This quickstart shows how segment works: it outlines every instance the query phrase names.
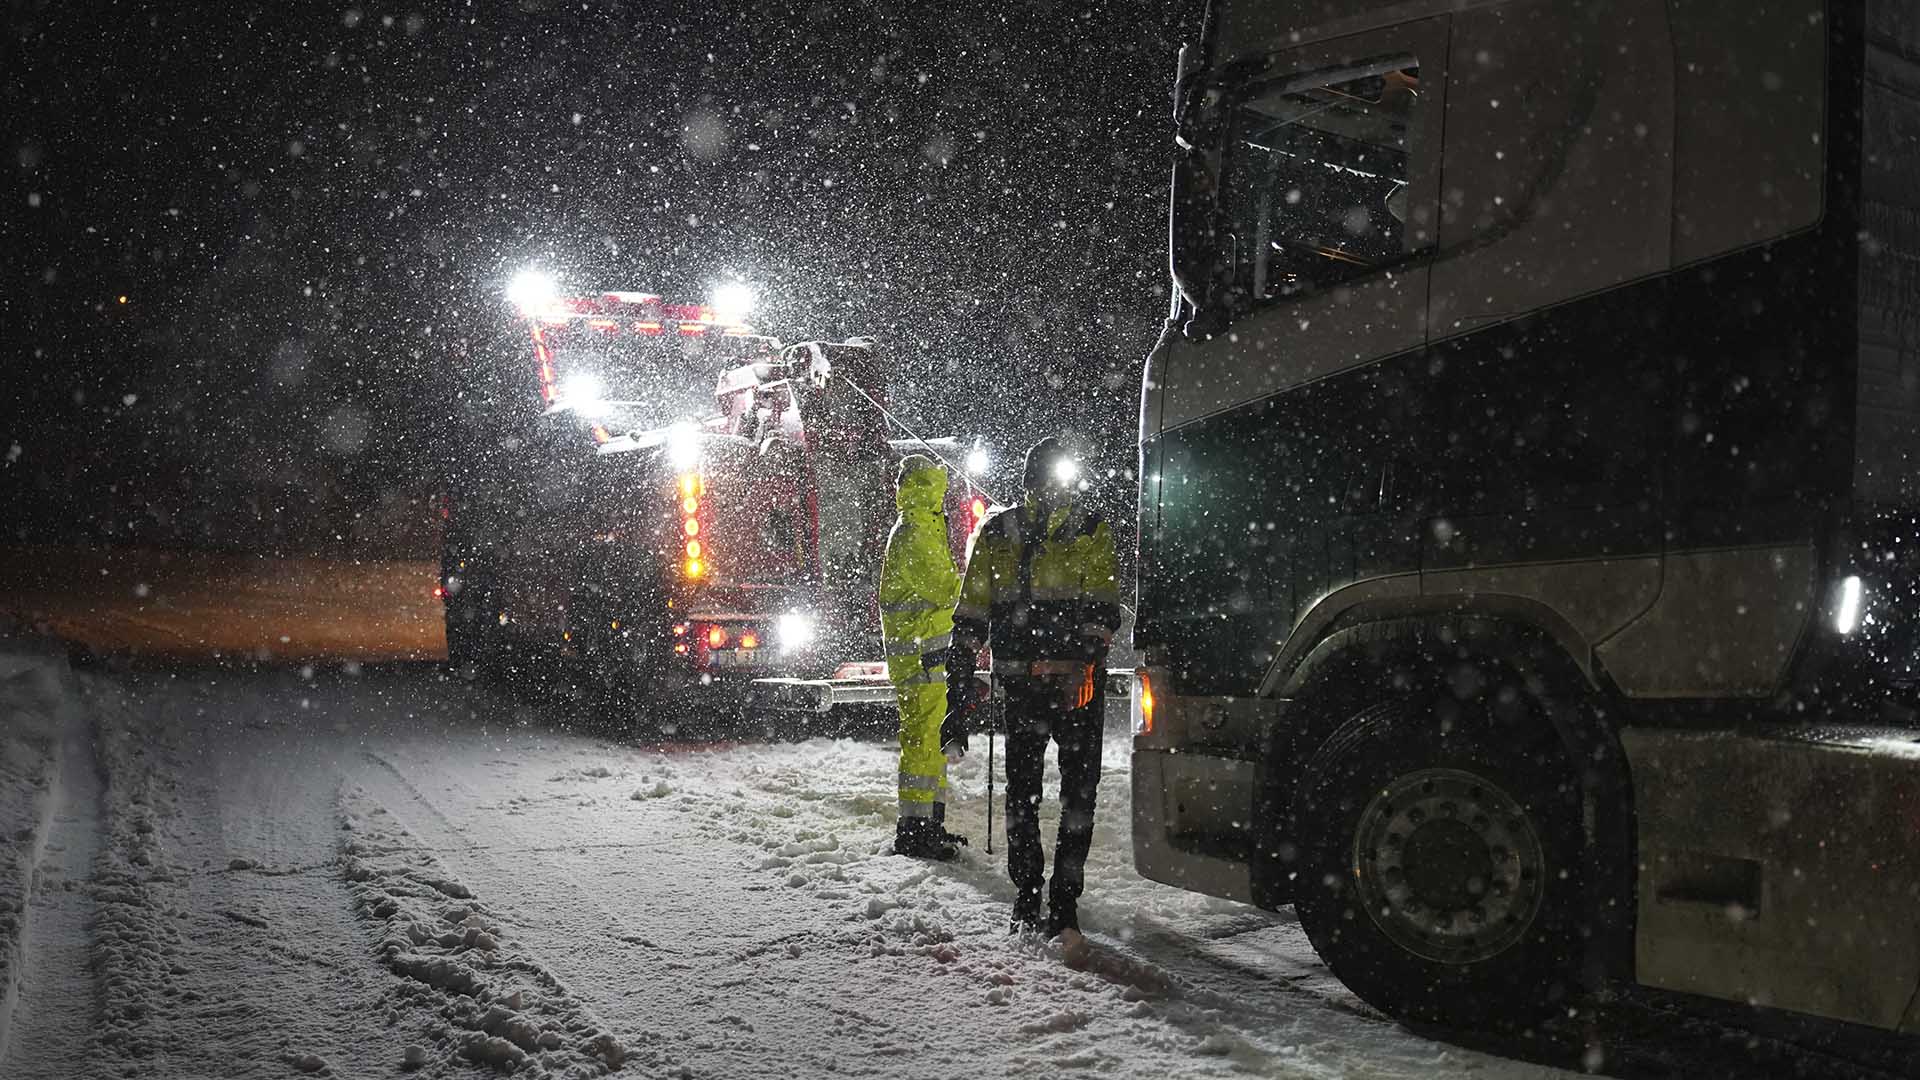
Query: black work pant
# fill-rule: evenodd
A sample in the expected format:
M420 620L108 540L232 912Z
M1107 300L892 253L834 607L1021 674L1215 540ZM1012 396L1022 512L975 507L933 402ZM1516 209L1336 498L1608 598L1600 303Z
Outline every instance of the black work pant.
M1045 858L1038 829L1046 746L1049 738L1058 744L1062 813L1055 849L1050 903L1054 911L1073 910L1084 888L1084 865L1092 840L1096 797L1101 768L1104 702L1103 680L1096 680L1093 700L1079 709L1070 708L1060 679L1005 678L1008 874L1023 898L1037 903L1044 883Z

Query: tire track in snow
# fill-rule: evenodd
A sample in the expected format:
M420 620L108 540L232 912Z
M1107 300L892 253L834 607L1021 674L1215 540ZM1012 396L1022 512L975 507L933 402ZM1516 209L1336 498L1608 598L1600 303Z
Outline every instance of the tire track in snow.
M73 1070L85 1057L76 1050L86 1045L95 990L87 964L87 928L93 917L93 902L87 888L97 843L100 786L83 714L74 700L72 681L63 661L49 657L0 683L0 798L24 799L26 805L0 807L0 823L20 831L0 838L0 958L0 1063L9 1075L52 1075Z
M374 1075L401 1065L401 1047L374 1008L387 976L366 954L363 934L338 879L337 768L310 728L267 730L232 718L262 713L250 679L222 677L212 685L135 677L85 679L105 776L104 847L94 866L99 909L91 946L100 989L98 1031L90 1046L100 1072L153 1076L286 1077L288 1073ZM282 871L310 867L323 854L329 875Z
M573 996L554 973L512 939L482 900L444 869L437 857L394 820L387 807L355 785L343 789L339 803L343 832L341 870L353 895L355 911L372 927L379 959L404 982L392 992L393 1010L411 1013L424 1038L404 1052L407 1065L437 1074L455 1070L462 1061L538 1076L586 1078L621 1069L628 1056L628 1048Z
M570 842L591 840L577 826L542 832L543 821L488 816L489 844L478 843L441 804L477 811L498 794L464 787L456 765L403 767L384 753L372 753L361 784L380 797L465 880L495 896L496 909L546 960L564 969L572 986L605 1016L647 1018L672 1030L649 1038L674 1040L674 1056L694 1075L762 1076L771 1065L782 1074L905 1077L951 1075L949 1063L964 1047L932 1052L921 1013L888 1008L902 990L896 973L874 973L866 930L782 890L741 894L742 874L731 863L732 845L713 849L673 808L620 795L610 799L627 812L652 810L679 840L655 844L650 858L633 864L602 861ZM836 1010L835 997L880 1005L862 1022ZM453 781L446 793L428 796L411 774ZM625 784L628 778L607 773L592 778Z

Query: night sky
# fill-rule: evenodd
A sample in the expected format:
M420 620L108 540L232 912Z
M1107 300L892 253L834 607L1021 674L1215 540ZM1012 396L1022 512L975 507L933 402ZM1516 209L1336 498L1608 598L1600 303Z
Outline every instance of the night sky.
M501 289L517 268L539 262L580 292L633 287L696 300L719 278L738 274L760 287L759 327L784 339L861 334L880 339L899 366L895 398L929 432L985 435L1008 458L1045 432L1068 431L1103 471L1131 465L1139 366L1165 309L1164 203L1172 58L1190 17L1178 0L1013 5L520 3L292 5L245 14L223 5L11 3L4 62L7 172L0 236L8 400L0 414L0 490L11 538L297 549L393 537L355 521L404 514L477 459L455 434L485 425L465 392L498 343ZM1102 502L1123 514L1133 483L1123 471L1103 483Z

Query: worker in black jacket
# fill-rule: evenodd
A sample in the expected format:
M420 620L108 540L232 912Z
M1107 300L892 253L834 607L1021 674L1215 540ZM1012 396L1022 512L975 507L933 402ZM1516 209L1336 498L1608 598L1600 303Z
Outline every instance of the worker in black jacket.
M982 647L991 647L993 675L1005 690L1008 872L1018 891L1012 918L1015 931L1040 926L1045 863L1038 828L1045 749L1050 737L1058 746L1062 812L1045 923L1050 937L1078 927L1077 903L1084 886L1084 864L1091 842L1102 746L1104 665L1111 640L1120 622L1115 547L1108 524L1077 500L1078 466L1056 439L1048 438L1035 445L1027 456L1022 502L987 516L972 544L954 618L954 648L948 664L948 711L941 742L951 753L964 752L976 657Z

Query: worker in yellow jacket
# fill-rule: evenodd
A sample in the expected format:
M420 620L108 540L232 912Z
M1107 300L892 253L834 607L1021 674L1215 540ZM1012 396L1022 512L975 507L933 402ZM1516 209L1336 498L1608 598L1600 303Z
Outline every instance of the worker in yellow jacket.
M1111 641L1121 621L1114 541L1106 521L1078 499L1078 465L1057 440L1048 437L1034 446L1027 457L1022 502L986 517L973 541L954 622L955 646L948 663L948 714L941 744L963 754L976 698L973 689L974 657L983 646L991 646L993 675L1005 692L1008 871L1017 889L1012 922L1015 931L1040 928L1045 865L1039 830L1039 811L1046 746L1057 743L1062 807L1045 927L1050 937L1078 930L1077 906L1092 837L1103 740L1104 670Z
M889 536L882 566L878 598L888 671L900 715L899 814L894 848L897 854L940 860L952 859L966 839L945 831L946 761L939 742L947 695L946 661L952 639L953 610L961 585L951 555L945 503L948 474L928 457L913 455L901 461L895 501L900 514Z

